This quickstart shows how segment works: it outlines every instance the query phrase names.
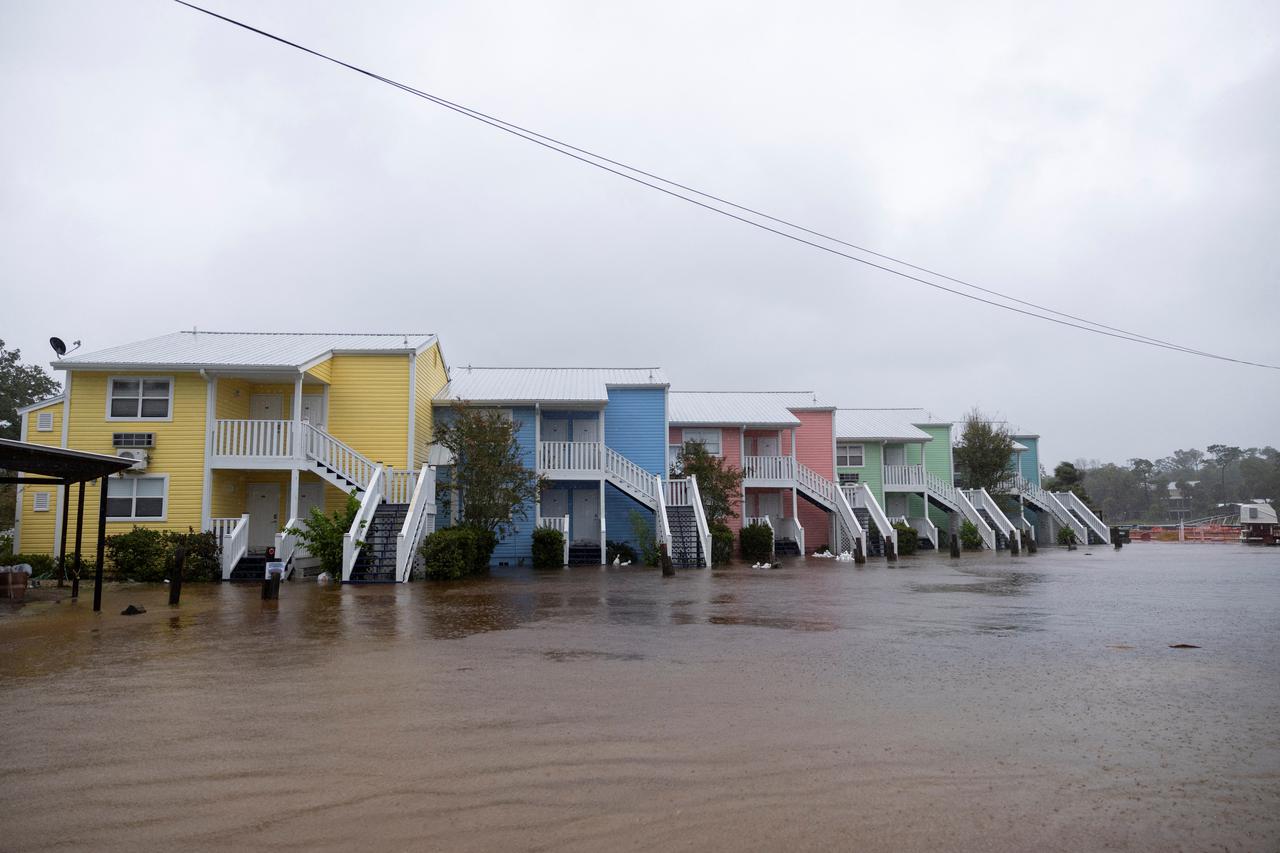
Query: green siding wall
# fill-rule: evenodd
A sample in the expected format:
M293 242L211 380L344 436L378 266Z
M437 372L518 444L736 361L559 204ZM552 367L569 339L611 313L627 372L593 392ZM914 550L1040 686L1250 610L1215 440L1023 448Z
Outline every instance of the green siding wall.
M949 484L954 482L952 469L951 446L951 428L947 425L941 426L926 426L920 428L932 436L933 440L925 444L924 463L927 471L941 478Z
M837 476L842 473L850 474L855 473L859 475L859 482L868 486L882 507L884 497L883 490L882 445L878 443L864 442L864 465L860 467L851 467L841 466L837 468Z

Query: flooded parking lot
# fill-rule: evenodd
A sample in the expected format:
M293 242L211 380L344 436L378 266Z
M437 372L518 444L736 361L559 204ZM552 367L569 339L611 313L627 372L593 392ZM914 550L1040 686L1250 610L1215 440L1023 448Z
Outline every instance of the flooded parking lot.
M180 609L169 609L164 587L109 587L104 615L91 614L89 599L0 607L0 709L8 733L0 763L0 849L208 849L708 849L1275 850L1280 844L1280 551L1223 545L1134 545L1119 552L1045 550L1035 556L933 554L863 567L810 559L769 571L740 566L662 578L656 570L596 567L541 573L511 568L467 584L345 588L290 582L277 603L263 603L254 585L186 586ZM130 602L148 608L142 617L117 615Z

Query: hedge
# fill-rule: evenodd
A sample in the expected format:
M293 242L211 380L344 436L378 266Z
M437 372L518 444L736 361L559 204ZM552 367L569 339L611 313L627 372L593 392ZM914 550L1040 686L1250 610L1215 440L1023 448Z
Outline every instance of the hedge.
M766 562L772 559L774 544L774 529L766 524L753 523L741 529L739 537L740 550L742 558L753 562Z

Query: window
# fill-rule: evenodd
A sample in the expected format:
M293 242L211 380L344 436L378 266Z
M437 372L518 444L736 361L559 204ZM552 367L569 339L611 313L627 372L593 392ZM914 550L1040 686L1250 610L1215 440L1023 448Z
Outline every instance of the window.
M126 419L168 420L171 415L172 379L166 378L112 377L109 382L108 418L113 420Z
M164 519L165 509L167 477L121 477L108 479L107 514L110 519L119 520Z
M671 444L669 447L669 471L679 474L683 472L683 445L677 444Z
M46 491L34 492L33 499L33 511L38 512L48 512L50 508L50 501L51 493Z
M722 456L721 429L684 429L683 433L684 443L695 442L700 443L709 454L717 456Z
M40 412L37 416L37 430L43 432L52 431L53 427L53 412Z
M838 476L840 485L852 485L860 483L860 474L856 473L839 473Z
M836 467L862 467L864 463L864 444L837 442Z

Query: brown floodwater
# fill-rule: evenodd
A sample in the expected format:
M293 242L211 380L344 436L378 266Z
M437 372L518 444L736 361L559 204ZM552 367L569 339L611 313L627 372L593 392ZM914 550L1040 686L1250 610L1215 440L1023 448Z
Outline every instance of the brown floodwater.
M278 603L263 603L254 585L186 586L181 608L169 609L164 586L109 587L100 616L83 600L0 605L0 850L107 849L424 850L839 849L874 850L1280 850L1280 549L1143 543L1116 552L1044 550L1034 557L929 555L863 567L809 559L775 570L684 571L672 579L646 569L503 570L475 583L357 588L288 583ZM148 608L140 617L118 615L131 602Z

